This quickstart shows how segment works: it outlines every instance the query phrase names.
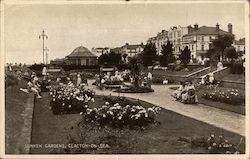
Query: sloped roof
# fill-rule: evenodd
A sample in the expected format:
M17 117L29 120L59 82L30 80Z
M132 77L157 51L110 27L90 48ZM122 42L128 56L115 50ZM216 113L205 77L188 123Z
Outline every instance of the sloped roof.
M66 57L97 57L97 56L93 54L90 50L85 47L81 46L77 47L77 48L73 50L73 52L69 55Z
M212 35L223 34L221 35L226 34L230 34L230 33L220 29L219 29L217 32L216 27L211 27L203 26L199 28L197 28L199 29L183 36L199 35Z

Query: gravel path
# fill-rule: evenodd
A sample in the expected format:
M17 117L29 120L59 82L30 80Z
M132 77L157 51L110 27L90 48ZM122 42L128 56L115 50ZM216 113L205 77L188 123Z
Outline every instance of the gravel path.
M202 104L184 104L177 101L174 101L172 97L171 98L171 94L173 90L169 89L170 86L164 85L152 85L152 87L155 91L156 92L148 93L120 93L120 95L121 96L129 97L142 100L164 108L178 113L204 122L229 131L245 136L245 116L240 114L235 113L212 107L207 106ZM89 85L88 88L92 89L99 95L108 95L110 94L115 96L119 95L119 93L116 93L109 90L100 90L95 86ZM93 83L91 80L89 83Z

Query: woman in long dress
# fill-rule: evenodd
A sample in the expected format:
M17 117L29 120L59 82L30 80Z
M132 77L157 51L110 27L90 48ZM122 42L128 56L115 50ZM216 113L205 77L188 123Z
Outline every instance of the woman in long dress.
M198 102L197 95L195 93L195 88L193 84L191 83L193 82L190 82L185 89L185 93L182 94L181 97L183 103L196 103Z
M177 99L180 99L181 97L181 95L183 91L185 86L184 82L180 82L180 84L179 88L172 93L172 96Z
M77 74L77 86L80 86L82 82L81 75L79 74Z

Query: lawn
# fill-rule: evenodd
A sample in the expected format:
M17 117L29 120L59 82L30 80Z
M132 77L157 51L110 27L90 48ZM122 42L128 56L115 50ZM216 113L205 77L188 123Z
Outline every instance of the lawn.
M47 93L43 95L43 99L37 100L34 111L32 135L32 144L58 144L79 143L88 145L91 144L97 144L102 143L109 146L105 148L92 148L94 147L80 149L48 148L31 148L31 153L34 154L69 153L113 153L111 154L120 153L128 153L145 154L150 153L155 154L159 153L172 154L208 153L206 149L197 147L193 147L186 141L192 138L207 136L209 136L211 132L217 135L223 134L231 143L239 144L239 148L241 152L245 152L245 138L241 136L213 126L181 115L165 109L162 109L161 113L157 116L157 120L159 123L143 129L136 129L130 130L129 128L117 129L107 127L101 128L94 125L96 124L88 124L81 122L81 117L79 114L53 115L51 110L49 108L50 98ZM89 106L94 107L102 106L104 101L102 96L97 96L95 102ZM141 103L137 103L146 107L153 106L149 103L139 101ZM243 142L239 143L242 137ZM139 102L134 99L133 102Z
M232 81L236 82L245 83L245 74L228 74L230 75L226 75L226 76L221 79L223 80Z
M19 150L20 147L18 146L22 145L19 141L21 135L21 131L24 125L24 121L21 115L21 114L25 108L25 105L29 95L19 90L21 88L19 87L25 88L26 86L26 82L22 80L18 82L18 85L13 85L5 88L5 144L5 148L6 154L8 154L19 153L20 149Z
M225 103L209 100L202 97L205 92L211 92L214 90L207 89L207 87L205 84L204 86L200 86L200 87L197 93L199 101L199 103L203 103L202 104L214 107L225 110L241 114L245 114L245 103L243 102L242 104L236 105ZM238 89L239 91L240 96L246 97L245 96L245 90L243 89ZM216 88L222 91L225 91L230 88L223 87L219 86L221 87Z

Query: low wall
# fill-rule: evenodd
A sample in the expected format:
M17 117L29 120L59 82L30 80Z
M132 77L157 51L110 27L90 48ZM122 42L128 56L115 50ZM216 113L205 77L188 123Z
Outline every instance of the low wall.
M25 110L21 113L22 119L23 117L24 124L21 131L21 136L19 140L18 138L18 148L19 154L29 154L30 150L31 149L27 146L24 145L27 144L27 145L31 143L32 124L33 114L33 110L35 103L35 97L34 93L30 93L28 98L25 104Z
M206 67L206 68L199 70L195 72L191 73L187 75L166 75L166 78L171 81L176 82L191 80L195 79L196 78L201 76L210 72L210 67Z

